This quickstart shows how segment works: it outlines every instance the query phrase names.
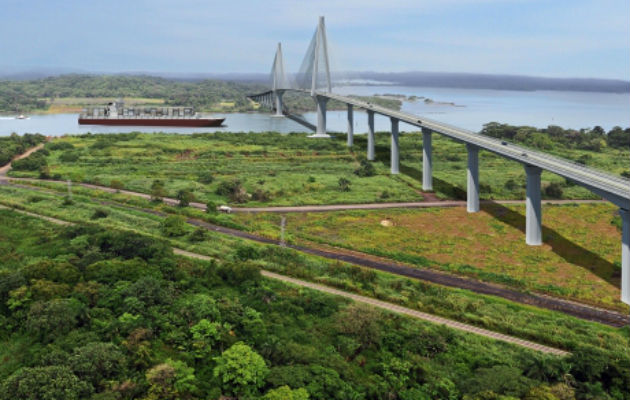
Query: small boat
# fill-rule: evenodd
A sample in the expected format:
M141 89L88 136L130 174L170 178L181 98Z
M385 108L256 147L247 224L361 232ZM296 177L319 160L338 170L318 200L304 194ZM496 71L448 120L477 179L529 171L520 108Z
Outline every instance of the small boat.
M217 127L222 125L224 118L203 118L200 114L196 113L192 107L125 107L123 100L110 103L104 107L92 107L86 109L79 115L78 124L99 125L132 126L197 127Z
M18 115L20 116L15 117L15 119L21 119L19 120L28 119L28 117L23 114Z

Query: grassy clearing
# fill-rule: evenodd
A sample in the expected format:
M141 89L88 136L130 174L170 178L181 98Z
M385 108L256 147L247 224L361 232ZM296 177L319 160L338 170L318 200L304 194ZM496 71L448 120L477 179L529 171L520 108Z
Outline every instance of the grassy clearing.
M464 290L453 289L380 272L272 246L267 246L209 231L203 241L193 241L194 227L186 225L182 235L174 237L165 237L160 227L165 218L120 205L105 204L75 193L73 205L64 205L63 198L57 195L29 189L0 186L0 203L73 222L100 226L106 228L134 232L161 240L166 240L173 246L219 259L232 257L235 251L242 258L250 259L258 267L340 288L349 291L400 304L415 309L471 323L485 328L510 334L570 350L584 344L596 346L615 351L627 340L627 329L616 329L585 321L559 313L522 305L489 296L480 295ZM103 218L92 219L96 210L104 210L107 216ZM162 211L180 212L188 209L167 209ZM39 224L45 226L47 221Z
M524 290L531 290L625 311L629 309L619 301L620 274L619 253L620 232L613 222L617 209L607 204L543 206L544 244L538 247L527 246L524 239L524 206L483 205L480 213L470 214L463 208L410 209L293 214L287 214L287 238L297 243L313 242L356 250L424 267L435 268L469 276L485 281L496 282ZM254 231L270 237L278 238L280 216L272 214L238 215L234 217L236 221Z
M344 136L329 140L308 139L304 134L279 135L274 133L258 134L243 134L221 133L185 135L136 133L119 135L87 135L57 139L53 143L66 142L73 145L72 149L51 150L48 160L50 174L59 178L108 185L113 181L120 182L127 189L148 193L154 179L164 180L167 195L174 196L181 189L191 189L199 200L226 203L246 202L248 206L360 203L421 200L421 136L416 134L401 135L401 175L389 175L389 134L377 134L375 176L360 177L353 173L365 157L365 137L356 136L354 149L346 148ZM523 199L525 191L525 172L521 165L483 151L480 155L480 196L485 199ZM434 144L434 187L438 197L465 199L466 172L466 152L464 146L435 135ZM619 174L627 167L628 151L606 148L601 153L578 150L557 150L558 155L575 160L589 154L589 166ZM597 198L591 192L545 171L542 175L543 189L555 182L561 191L559 198ZM245 194L237 199L215 193L223 181L240 181ZM12 171L13 176L38 176L38 172ZM343 190L338 183L341 178L350 181L349 190Z

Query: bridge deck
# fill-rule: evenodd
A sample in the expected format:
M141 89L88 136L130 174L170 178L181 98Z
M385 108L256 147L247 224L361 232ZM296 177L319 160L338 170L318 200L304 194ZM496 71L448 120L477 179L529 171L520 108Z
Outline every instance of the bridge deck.
M425 128L464 143L468 143L515 161L528 165L532 165L557 174L584 186L622 208L630 210L630 180L619 177L578 164L567 160L490 137L440 122L404 112L392 110L381 106L350 97L327 92L316 92L316 96L326 97L389 117L394 118L414 126ZM250 97L254 98L263 95L268 95L274 93L270 91ZM298 89L285 89L307 93L311 94L309 91Z

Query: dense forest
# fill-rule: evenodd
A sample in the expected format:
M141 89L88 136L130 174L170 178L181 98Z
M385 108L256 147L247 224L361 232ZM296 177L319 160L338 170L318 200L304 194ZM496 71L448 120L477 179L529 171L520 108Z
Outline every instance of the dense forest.
M175 256L170 246L161 240L126 231L106 230L90 225L63 227L0 209L1 239L0 298L0 399L216 399L220 398L249 399L408 399L480 400L549 399L627 399L630 373L627 355L610 353L592 346L576 346L570 358L554 357L359 306L337 298L262 278L258 271L261 266L274 264L301 265L306 261L291 251L275 247L236 246L231 254L213 261L198 261ZM356 268L357 279L369 279L369 272Z

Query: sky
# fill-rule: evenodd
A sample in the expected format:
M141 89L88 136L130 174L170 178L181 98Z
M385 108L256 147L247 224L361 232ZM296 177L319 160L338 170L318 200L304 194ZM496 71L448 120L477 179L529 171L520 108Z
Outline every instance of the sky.
M167 0L54 1L46 0L0 0L0 71L22 71L38 69L68 69L87 72L238 73L266 73L270 71L277 43L282 42L287 71L297 71L311 39L320 15L325 16L332 63L337 70L392 72L415 71L489 73L559 77L586 77L630 80L630 0L292 0Z

